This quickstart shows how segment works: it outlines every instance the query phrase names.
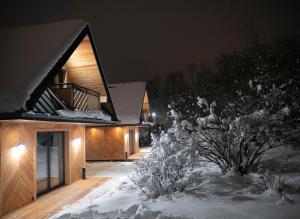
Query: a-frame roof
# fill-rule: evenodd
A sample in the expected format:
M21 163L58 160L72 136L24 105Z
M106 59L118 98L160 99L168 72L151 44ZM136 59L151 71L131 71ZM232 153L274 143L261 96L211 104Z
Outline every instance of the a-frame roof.
M122 124L140 124L140 120L141 112L145 94L146 88L146 83L144 82L129 82L127 83L109 84L109 89L116 111L118 117L121 121Z
M0 30L0 64L1 68L0 93L0 113L14 113L20 111L26 111L38 96L42 93L48 80L55 76L58 70L62 68L66 61L71 55L87 34L91 41L106 92L108 97L108 101L111 101L104 74L100 64L89 27L88 23L83 20L70 20L60 22L31 26ZM115 115L113 104L112 109Z

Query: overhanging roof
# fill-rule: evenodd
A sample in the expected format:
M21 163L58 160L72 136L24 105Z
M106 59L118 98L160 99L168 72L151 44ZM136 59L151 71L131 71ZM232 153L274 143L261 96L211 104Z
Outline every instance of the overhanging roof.
M22 27L11 29L0 30L0 63L1 69L0 92L0 113L13 113L19 111L26 111L30 104L41 95L46 84L57 72L63 65L87 34L90 38L96 58L108 97L108 101L112 102L110 96L106 83L105 77L103 73L93 41L89 26L87 22L83 20L70 20L59 22L32 26ZM113 104L112 106L113 116L116 116Z
M122 124L140 124L140 120L141 112L142 107L145 93L146 86L146 82L129 82L127 83L109 84L109 89L112 99L114 105L119 119L120 119Z

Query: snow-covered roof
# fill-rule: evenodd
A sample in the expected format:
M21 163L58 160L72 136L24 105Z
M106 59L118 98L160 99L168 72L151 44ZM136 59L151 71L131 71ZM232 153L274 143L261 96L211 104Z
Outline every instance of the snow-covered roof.
M0 30L0 64L1 68L0 93L0 113L7 113L14 112L23 108L26 102L37 86L39 85L49 72L77 38L78 36L88 24L85 20L68 20L54 23Z
M141 111L145 93L146 83L144 82L130 82L128 83L110 84L109 87L110 94L117 113L118 117L121 121L121 123L126 124L138 124L140 123L140 119Z

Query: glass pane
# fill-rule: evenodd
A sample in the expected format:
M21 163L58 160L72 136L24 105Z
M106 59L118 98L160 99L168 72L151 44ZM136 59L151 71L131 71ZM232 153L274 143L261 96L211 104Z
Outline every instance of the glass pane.
M47 158L47 135L41 134L39 133L37 137L37 158L36 167L37 173L36 171L37 185L37 193L39 193L48 189L48 177Z
M133 154L134 152L134 130L129 130L129 146L130 154Z
M36 175L37 187L37 194L40 195L50 190L54 187L64 184L64 132L39 132L37 135L37 158L36 167L37 171Z
M50 156L50 187L54 187L63 183L64 181L64 168L63 149L64 137L63 133L58 132L52 134L50 140L49 150Z

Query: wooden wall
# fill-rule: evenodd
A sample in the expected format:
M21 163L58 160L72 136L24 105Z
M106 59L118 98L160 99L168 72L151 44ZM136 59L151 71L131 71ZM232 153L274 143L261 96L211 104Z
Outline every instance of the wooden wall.
M107 96L104 86L103 80L100 74L100 70L98 67L96 59L92 47L90 40L87 35L79 45L71 56L66 63L64 67L67 72L67 81L70 82L76 83L80 85L88 88L98 92L103 96Z
M125 160L124 141L124 133L125 129L120 127L86 127L86 160Z
M134 153L138 153L139 151L140 146L139 143L139 128L138 127L134 127L135 132L134 143L135 141L134 148Z
M151 110L148 97L148 93L149 92L145 91L143 103L142 108L141 117L143 121L150 121L150 120L152 117L151 113L150 115L151 111Z
M86 127L86 160L126 160L126 151L128 156L131 154L129 154L128 139L128 135L129 129L134 129L136 134L138 131L138 127ZM134 153L139 152L139 139L137 134L134 139L135 145L134 149Z
M2 131L2 125L0 122L0 217L1 219L2 211L2 182L1 184L2 180L2 173L1 162L2 164L1 159L1 151L2 153L1 147Z
M39 131L64 131L66 136L65 153L65 180L67 185L81 178L81 168L85 166L85 144L84 137L85 133L84 125L76 124L59 123L51 122L21 121L8 121L0 123L0 129L1 137L0 141L1 175L1 184L0 197L2 197L0 203L0 214L2 210L2 216L31 202L36 198L36 133ZM73 140L78 138L81 138L80 145L74 148ZM22 150L16 151L16 145L21 144L26 145Z

